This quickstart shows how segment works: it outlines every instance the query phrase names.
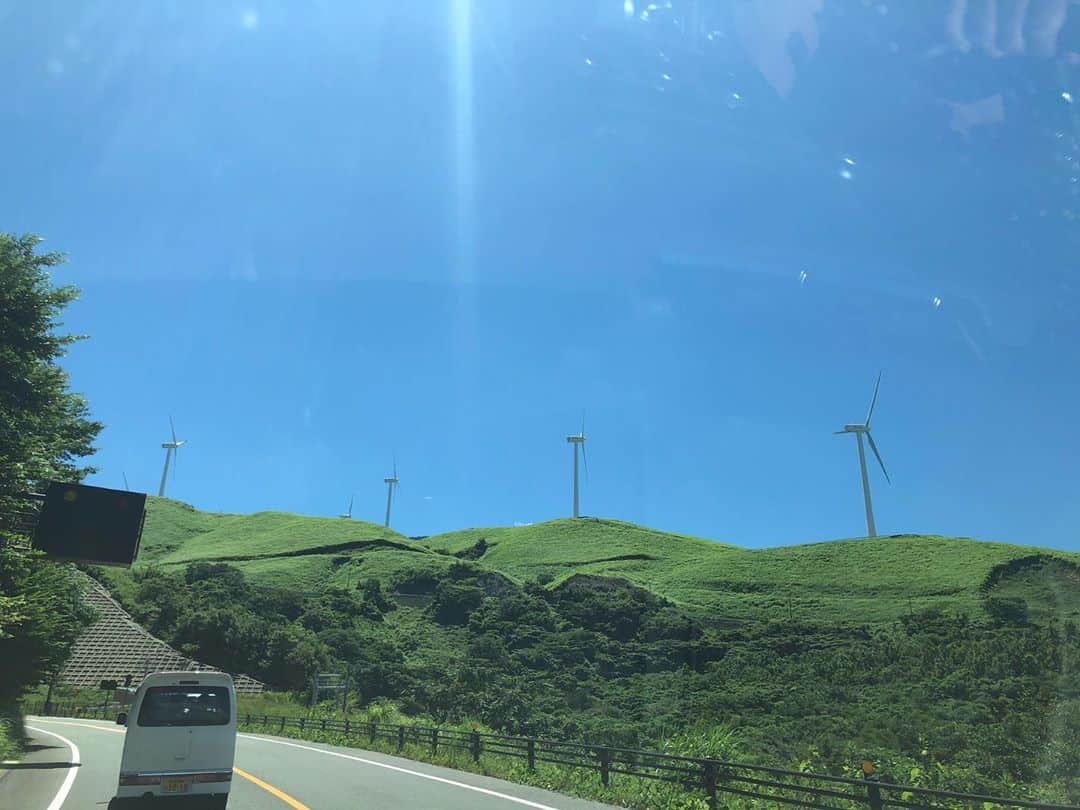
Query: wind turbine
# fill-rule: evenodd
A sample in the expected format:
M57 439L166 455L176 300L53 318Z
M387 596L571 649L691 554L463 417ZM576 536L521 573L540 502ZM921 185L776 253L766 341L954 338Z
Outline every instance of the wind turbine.
M841 431L836 431L835 435L847 433L852 433L856 436L865 507L868 537L876 537L876 532L872 508L870 489L863 443L864 433L888 483L892 483L870 432L870 424L873 410L875 405L882 374L879 372L869 409L864 423L854 424L846 424Z
M126 491L130 491L130 489L126 475L126 473L122 473L123 476L124 488Z
M390 524L391 507L394 491L399 482L396 470L396 459L393 466L393 474L383 479L388 486L388 490L386 508L386 513L384 526L389 528Z
M353 506L353 497L351 496L348 504L348 508L346 513L339 515L340 518L347 519L351 519L351 514Z
M579 449L587 474L587 461L584 444L586 440L584 429L584 416L583 414L581 430L579 434L566 436L566 441L573 445L573 518L579 517L579 465L578 461Z
M172 441L162 443L161 447L166 449L166 453L164 466L159 488L159 496L163 497L165 492L167 477L172 456L185 441L177 440L172 418L171 415L169 419ZM174 478L175 476L175 466L174 468Z

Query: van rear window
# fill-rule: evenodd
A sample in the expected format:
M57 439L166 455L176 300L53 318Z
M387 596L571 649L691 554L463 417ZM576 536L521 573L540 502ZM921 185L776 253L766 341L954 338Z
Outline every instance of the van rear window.
M228 688L219 686L159 686L148 688L143 698L136 724L145 727L184 726L212 726L229 724L230 706Z

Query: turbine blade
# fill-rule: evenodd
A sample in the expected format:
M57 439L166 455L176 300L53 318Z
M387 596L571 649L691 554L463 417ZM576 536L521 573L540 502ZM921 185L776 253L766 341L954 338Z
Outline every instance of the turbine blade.
M173 454L172 469L172 474L173 480L175 480L177 465L178 467L178 447L171 450Z
M881 379L883 372L879 371L879 374L875 386L865 423L869 427L870 425L872 413L875 406Z
M835 431L834 430L833 435L842 435L848 432L848 431L841 430L839 431Z
M170 428L173 442L177 442L175 430L173 422L173 419L170 414L169 420L170 422Z
M586 451L585 448L585 443L583 440L580 444L582 455L582 459L586 478L588 478L589 474Z
M582 412L582 416L581 429L580 435L584 438L585 432L585 412L583 408Z
M891 480L886 470L882 459L875 444L871 434L868 431L866 434L868 442L872 451L877 459L885 476L887 481L891 484Z

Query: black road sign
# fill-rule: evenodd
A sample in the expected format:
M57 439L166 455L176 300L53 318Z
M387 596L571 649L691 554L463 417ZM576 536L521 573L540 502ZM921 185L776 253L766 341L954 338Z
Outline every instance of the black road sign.
M52 558L108 565L129 566L135 558L141 536L145 511L146 494L90 486L52 482L48 487L33 538L33 546Z

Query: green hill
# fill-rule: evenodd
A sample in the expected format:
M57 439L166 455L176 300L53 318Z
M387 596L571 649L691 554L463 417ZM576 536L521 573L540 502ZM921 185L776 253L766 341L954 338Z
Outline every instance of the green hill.
M428 537L422 541L426 546L463 555L484 539L485 553L472 555L481 564L522 581L538 577L554 586L575 573L624 578L684 606L698 608L720 617L745 620L796 616L806 621L861 624L886 620L929 608L975 615L981 614L986 580L995 566L1034 555L1080 562L1080 554L969 539L911 535L842 540L767 549L746 549L698 538L655 531L614 520L585 518L557 520L523 527L472 529ZM1066 614L1080 619L1080 591L1039 582L1010 578L1008 595L1046 604L1051 591L1059 594L1054 604L1058 611L1067 603Z
M973 616L981 615L991 571L1014 560L1034 557L1080 563L1080 554L1019 545L935 536L907 535L841 540L766 549L751 549L602 518L561 519L519 527L496 527L460 530L413 541L392 530L362 521L268 512L245 515L204 513L177 501L151 497L148 502L146 524L137 565L155 563L170 569L196 561L230 562L256 583L310 587L356 582L369 577L390 581L446 570L457 557L521 583L537 579L552 589L575 573L625 579L675 603L721 619L743 620L798 619L818 623L864 624L885 621L930 608ZM996 596L1027 599L1030 611L1080 619L1080 594L1070 570L1038 566L1031 570L1018 570L993 585Z
M1080 554L1017 545L935 536L893 536L753 550L601 518L562 519L527 526L468 529L414 540L366 522L268 512L249 515L205 514L177 501L150 498L141 551L133 568L94 571L140 623L187 654L226 670L248 672L275 688L304 693L314 672L351 672L358 703L386 697L425 722L479 722L500 730L704 755L711 739L737 741L724 755L775 765L841 772L869 754L888 774L954 789L1058 799L1067 793L1059 763L1080 745Z
M150 497L136 568L150 564L173 570L197 561L228 562L241 569L256 584L285 585L308 588L356 580L361 574L365 577L389 578L401 571L430 568L441 569L449 566L449 561L390 529L360 520L306 516L277 512L262 512L249 515L206 513L174 500Z

